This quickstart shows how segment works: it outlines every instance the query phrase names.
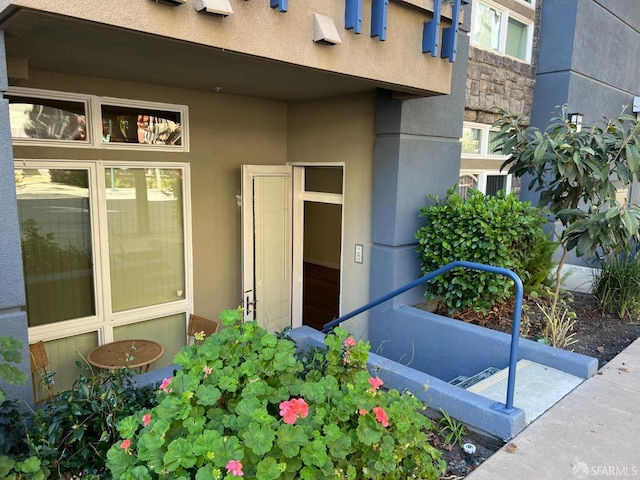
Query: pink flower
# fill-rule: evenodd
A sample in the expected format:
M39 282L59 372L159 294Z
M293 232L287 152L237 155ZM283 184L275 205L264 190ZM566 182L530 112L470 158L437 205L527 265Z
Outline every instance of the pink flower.
M241 462L235 460L231 460L226 464L226 469L234 476L243 476L244 474L242 470L243 466Z
M206 365L204 367L203 365L204 378L206 378L212 373L213 369L210 367Z
M349 348L354 346L356 343L353 337L348 337L344 340L343 344L345 348Z
M368 414L368 411L365 409L360 409L358 412L359 414L363 416Z
M173 389L169 388L168 388L173 378L173 377L169 378L166 378L162 381L160 387L158 388L166 393L171 393Z
M121 448L125 450L127 450L129 449L131 444L131 440L129 439L124 439L121 444Z
M284 423L289 424L293 424L299 418L306 418L308 414L308 406L304 399L294 398L288 401L284 401L279 404L280 410L280 414L283 418Z
M147 427L146 426L151 422L151 418L152 419L150 414L145 414L142 418L143 426Z
M368 380L371 386L372 386L371 391L374 392L381 386L382 386L384 382L378 377L373 378L373 377Z
M387 414L386 413L382 407L375 407L372 409L376 416L376 420L381 423L383 427L388 427L389 423Z

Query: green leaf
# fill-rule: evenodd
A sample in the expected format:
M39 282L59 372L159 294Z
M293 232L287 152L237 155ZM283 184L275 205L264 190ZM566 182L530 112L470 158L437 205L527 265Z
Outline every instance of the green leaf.
M196 403L203 406L215 406L221 397L221 393L219 389L212 385L199 385L196 389Z
M356 433L359 440L366 445L372 445L380 441L382 434L381 427L371 415L366 415L364 416L360 416L358 420L358 426L356 429Z
M8 383L14 385L20 385L25 384L28 378L26 374L14 366L4 363L0 365L0 378L4 380Z
M136 480L150 480L153 478L150 474L148 470L145 466L138 466L136 467L130 471L130 476L129 478Z
M0 478L3 478L8 475L8 474L13 468L16 462L12 459L5 455L0 455Z
M299 425L293 425L283 424L278 428L277 435L277 446L282 450L284 457L291 458L298 455L300 448L306 445L309 441L303 427Z
M125 418L121 420L117 427L118 431L123 438L131 438L135 433L140 425L137 417L133 415Z
M256 478L262 480L274 480L278 478L286 466L287 464L279 465L273 457L266 457L258 463L257 467Z
M273 441L275 437L275 431L267 426L263 426L253 422L249 426L248 430L244 432L241 432L241 437L244 441L246 446L254 453L257 455L263 455L271 449L273 445Z
M210 480L216 478L223 478L218 469L218 476L215 472L214 466L210 464L207 464L197 470L195 478L197 480Z
M172 472L181 467L186 468L190 468L194 466L196 461L196 457L193 453L192 446L190 442L183 438L179 438L174 440L168 445L168 449L164 456L164 460L167 471Z
M31 456L33 457L29 457L21 463L20 471L28 474L37 472L41 467L41 462L39 458Z
M301 448L300 456L304 464L309 466L314 465L318 467L323 467L327 460L327 454L326 447L321 440L316 440Z

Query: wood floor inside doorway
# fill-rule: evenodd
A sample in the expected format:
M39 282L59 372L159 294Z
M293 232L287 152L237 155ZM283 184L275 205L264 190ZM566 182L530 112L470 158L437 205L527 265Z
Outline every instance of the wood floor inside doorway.
M319 330L326 324L338 316L339 308L340 280L340 270L319 265L307 262L304 262L304 272L303 276L304 280L303 324Z

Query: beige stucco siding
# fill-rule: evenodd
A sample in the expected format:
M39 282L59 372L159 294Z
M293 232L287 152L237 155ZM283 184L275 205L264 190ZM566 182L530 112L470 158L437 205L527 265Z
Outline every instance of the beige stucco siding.
M140 100L182 104L189 106L190 151L181 153L101 149L53 148L14 146L15 158L151 161L184 162L190 164L194 286L194 311L215 318L220 310L237 306L241 299L240 263L241 259L240 210L235 197L240 194L240 165L245 164L273 164L319 162L336 162L344 164L345 180L344 201L343 274L343 313L368 302L372 172L374 139L375 93L288 104L252 98L33 71L30 80L21 82L19 86ZM364 264L353 263L353 252L355 243L364 245Z
M422 53L423 24L432 19L432 13L426 9L396 1L389 2L386 41L371 36L371 6L365 2L363 9L362 34L355 34L344 28L345 6L343 1L296 0L290 2L286 14L270 7L268 1L230 0L234 13L226 17L201 14L196 11L191 1L176 8L150 1L110 0L88 3L83 0L68 0L57 2L46 0L15 0L10 2L0 0L0 13L4 7L6 13L16 8L24 8L141 32L214 48L224 52L241 54L263 60L270 60L369 81L372 85L421 94L449 93L452 68L451 62ZM313 14L320 14L333 20L342 42L333 46L313 42ZM443 19L442 26L446 27L449 20Z
M342 267L342 314L346 313L369 302L369 287L371 232L371 213L373 154L375 135L375 94L362 95L290 104L288 108L288 126L287 157L290 162L343 162L345 179L343 220L344 226L342 250L344 257ZM349 323L350 330L357 335L365 334L366 315L362 315ZM354 244L362 244L364 248L363 264L354 263Z

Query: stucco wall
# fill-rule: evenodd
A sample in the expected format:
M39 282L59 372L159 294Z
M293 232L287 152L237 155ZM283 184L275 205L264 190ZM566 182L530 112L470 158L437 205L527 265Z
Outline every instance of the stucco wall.
M345 180L343 284L350 286L343 293L343 312L355 308L368 301L372 168L374 136L375 95L368 94L289 104L252 98L218 94L32 71L29 82L21 81L19 86L25 86L141 100L189 105L191 151L184 153L15 146L15 158L54 158L88 160L176 161L189 163L191 171L193 250L194 268L194 311L215 318L220 310L236 306L241 299L240 256L240 211L235 198L240 192L240 165L245 164L273 164L319 162L340 162L344 164ZM364 245L364 264L354 264L353 253L355 243Z
M345 181L343 219L344 228L342 250L344 257L342 268L342 313L346 313L369 302L369 277L371 265L371 213L373 154L375 138L375 94L365 94L357 96L343 97L310 102L296 102L288 106L288 126L287 159L291 162L344 162ZM365 335L366 316L361 316L345 325L358 336ZM354 263L355 243L363 245L363 264Z
M319 2L312 0L298 0L290 3L286 14L271 8L268 1L232 1L233 14L223 17L197 13L192 2L175 7L152 1L106 0L88 5L84 0L67 0L63 2L52 2L47 0L0 1L0 12L5 7L7 15L17 7L56 14L172 38L180 41L213 47L223 52L232 52L377 82L391 89L395 86L404 91L426 94L430 92L449 93L451 66L449 62L422 53L423 24L432 18L432 3L420 7L397 1L388 2L388 19L385 42L371 36L371 6L365 2L362 18L362 34L355 34L345 28L345 2ZM333 46L313 42L313 13L332 18L343 43ZM451 19L451 6L445 6L442 14ZM443 17L442 26L447 26L451 21Z
M140 100L164 102L189 105L191 152L179 153L98 149L50 148L15 146L15 158L53 158L89 160L173 161L190 163L191 174L193 251L194 265L194 308L198 313L216 318L219 310L236 307L240 300L240 212L235 196L240 193L240 165L244 163L263 164L283 164L286 160L286 104L250 98L193 91L42 72L32 72L29 82L21 82L19 86L25 86Z

